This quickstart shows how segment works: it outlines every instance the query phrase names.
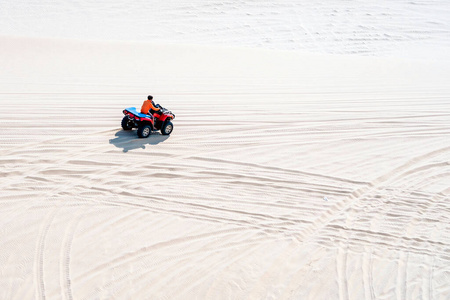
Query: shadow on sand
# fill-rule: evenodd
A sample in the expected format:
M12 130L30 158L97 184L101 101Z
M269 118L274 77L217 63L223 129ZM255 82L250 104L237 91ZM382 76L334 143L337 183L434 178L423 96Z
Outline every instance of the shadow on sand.
M135 130L126 131L120 130L114 135L117 136L113 139L110 139L110 144L122 149L125 153L131 150L138 149L145 149L146 145L156 145L168 139L170 135L163 135L159 132L154 132L147 138L138 138Z

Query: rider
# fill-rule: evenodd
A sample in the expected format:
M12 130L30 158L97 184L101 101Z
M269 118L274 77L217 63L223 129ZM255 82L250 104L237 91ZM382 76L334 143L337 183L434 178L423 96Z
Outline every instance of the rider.
M154 101L153 103L153 96L149 95L148 96L148 100L145 100L141 108L141 113L153 115L154 112L159 112L161 108L162 107L158 104L155 105Z

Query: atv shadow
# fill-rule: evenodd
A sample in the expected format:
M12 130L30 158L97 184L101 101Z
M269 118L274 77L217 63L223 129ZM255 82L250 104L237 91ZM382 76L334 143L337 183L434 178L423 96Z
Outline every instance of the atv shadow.
M138 149L145 149L147 145L156 145L168 139L170 135L163 135L158 132L154 132L147 138L137 138L136 130L132 130L128 131L120 130L115 134L116 138L110 139L109 143L117 147L122 149L125 153L131 150Z

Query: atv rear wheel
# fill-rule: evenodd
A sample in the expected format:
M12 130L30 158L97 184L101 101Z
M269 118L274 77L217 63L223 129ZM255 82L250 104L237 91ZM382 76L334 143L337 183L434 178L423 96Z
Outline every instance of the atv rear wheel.
M130 121L128 117L129 116L124 116L124 118L122 120L121 125L124 131L125 130L131 130L133 128L133 124Z
M138 127L137 134L139 138L148 138L150 135L152 131L152 129L150 125L144 124L145 125L141 125Z
M161 132L163 135L167 135L171 134L171 133L173 130L173 123L169 121L167 122L165 122L161 130Z

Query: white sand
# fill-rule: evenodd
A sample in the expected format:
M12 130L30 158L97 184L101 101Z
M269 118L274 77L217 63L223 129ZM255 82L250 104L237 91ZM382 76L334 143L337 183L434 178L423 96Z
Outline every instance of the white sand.
M319 55L291 52L208 47L14 38L2 38L0 50L0 167L0 299L372 299L447 299L450 292L450 202L450 64L445 62ZM176 114L174 133L169 138L156 134L147 139L138 139L135 132L121 131L122 108L140 105L148 93Z
M86 0L60 1L48 0L1 0L0 5L0 35L70 38L101 40L154 41L176 43L185 43L246 46L279 49L300 49L315 52L340 54L387 55L398 55L412 57L426 57L447 56L450 51L450 6L448 0L354 0L350 1L334 0L301 1L285 0L256 1L242 0L199 0L179 1L137 0L133 1L115 0L94 1Z

